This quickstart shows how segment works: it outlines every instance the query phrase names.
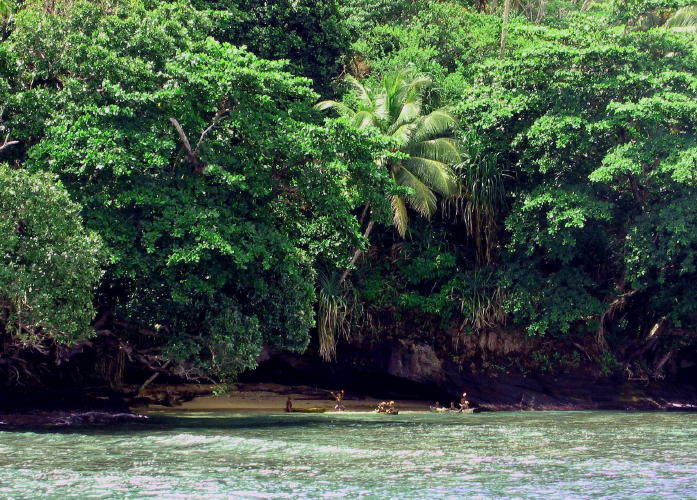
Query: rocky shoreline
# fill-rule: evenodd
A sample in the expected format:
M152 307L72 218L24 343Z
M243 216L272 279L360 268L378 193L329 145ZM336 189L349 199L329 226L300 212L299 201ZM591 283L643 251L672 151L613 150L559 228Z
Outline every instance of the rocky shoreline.
M148 416L129 412L125 413L114 413L99 411L86 411L82 412L62 411L38 411L27 413L14 413L0 414L0 429L4 428L23 427L43 427L56 428L91 425L110 425L148 421Z
M0 429L25 428L61 428L90 425L111 425L146 421L147 417L131 410L122 392L106 387L75 387L67 388L58 386L47 388L29 388L0 391Z

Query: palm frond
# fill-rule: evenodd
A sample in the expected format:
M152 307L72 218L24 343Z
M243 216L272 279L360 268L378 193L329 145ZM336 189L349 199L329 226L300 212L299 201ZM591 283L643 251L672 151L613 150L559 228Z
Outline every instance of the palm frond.
M352 120L355 127L362 129L369 127L378 127L378 120L376 116L372 113L368 111L360 111L355 113Z
M382 81L382 88L384 92L393 96L397 95L401 86L403 86L406 78L405 73L401 71L394 71L384 74Z
M687 6L679 9L665 22L665 27L674 31L691 32L697 32L697 6L693 5L691 6Z
M423 141L448 135L457 127L457 121L446 109L438 109L421 118L417 122L417 129L414 135L414 141Z
M333 110L337 112L340 116L349 118L353 118L356 113L349 107L345 104L337 101L331 100L326 100L316 103L313 108L319 111Z
M422 108L422 104L420 99L405 103L402 107L396 119L387 130L387 135L392 135L400 126L414 122L421 114Z
M408 227L408 211L404 199L401 197L395 195L391 197L391 204L393 212L393 223L401 237L404 238Z
M387 120L391 122L397 122L405 106L410 103L420 99L420 94L410 91L411 88L406 71L388 72L383 78L383 84L378 106L382 115Z
M393 105L393 97L389 92L384 89L382 89L380 93L375 97L375 114L383 121L387 123L394 121L395 117L391 116L391 109Z
M416 125L413 123L407 123L397 128L391 135L393 138L398 140L401 145L405 145L409 143L416 129Z
M454 139L445 137L439 137L434 139L408 144L403 151L413 156L426 158L450 164L456 164L462 161L459 147L457 143Z
M352 89L356 91L357 96L362 106L367 109L373 109L375 105L374 101L370 94L369 90L356 78L349 74L344 77L344 81L349 84Z
M438 161L420 157L412 157L402 160L402 168L405 168L429 188L444 196L453 195L456 191L456 184L454 175L452 170L447 164Z
M417 74L414 73L413 69L403 69L405 70L395 71L388 75L388 80L393 83L393 88L398 92L404 91L407 96L421 95L424 89L432 84L432 80L429 76Z
M319 110L333 109L343 116L350 117L354 125L359 128L373 126L395 139L399 151L408 154L409 158L396 163L392 160L377 162L377 166L389 168L397 185L408 187L414 191L412 195L391 198L395 226L402 236L406 235L408 218L407 204L425 217L430 217L436 209L436 193L451 197L457 190L457 179L451 166L461 162L459 144L449 136L457 126L457 120L445 109L438 109L424 116L423 92L432 82L429 77L416 75L410 70L384 74L379 89L368 89L350 74L344 79L358 94L358 109L352 111L347 105L331 101L324 101L315 106Z
M424 89L432 84L432 80L430 77L423 75L419 75L412 79L407 82L407 86L409 89L409 91L415 95L421 95Z
M407 169L403 164L396 172L397 184L411 188L414 192L406 198L407 203L421 215L428 218L435 212L436 206L436 197L432 190L413 173Z
M431 78L424 76L418 76L410 78L406 72L398 72L396 78L397 85L392 89L393 95L392 104L393 108L392 113L398 121L403 108L413 103L418 103L419 107L421 106L423 92L424 88L431 84ZM417 118L420 114L413 117L412 120Z

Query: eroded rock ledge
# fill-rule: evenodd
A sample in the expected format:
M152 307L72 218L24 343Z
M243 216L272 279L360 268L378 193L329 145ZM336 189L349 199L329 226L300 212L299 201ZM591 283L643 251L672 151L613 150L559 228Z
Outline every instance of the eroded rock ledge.
M115 413L96 411L81 412L55 411L48 412L44 411L38 411L29 413L16 413L0 414L0 428L15 427L65 427L89 425L109 425L134 422L142 422L148 420L147 416L130 413Z

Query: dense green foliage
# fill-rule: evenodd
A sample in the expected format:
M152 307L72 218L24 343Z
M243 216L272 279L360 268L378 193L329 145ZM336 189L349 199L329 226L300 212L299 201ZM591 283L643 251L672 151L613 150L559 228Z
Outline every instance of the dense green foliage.
M169 358L189 362L223 376L254 366L263 346L303 351L317 330L327 358L335 352L337 336L418 336L447 350L453 337L506 328L584 348L584 357L609 370L616 360L644 373L657 374L676 348L693 345L697 326L697 292L691 284L697 277L697 49L693 3L674 1L518 1L504 27L497 2L353 0L339 7L335 1L155 0L24 2L16 13L10 3L0 5L6 35L0 46L0 159L14 166L1 175L20 187L2 191L3 235L0 257L14 263L0 274L6 325L17 329L16 297L31 289L35 294L30 330L70 341L85 333L94 309L87 305L96 278L97 234L104 247L103 274L93 298L99 314L148 332L148 345ZM15 212L30 183L50 194L27 203L24 210L55 235L31 243L57 252L74 247L74 259L48 272L44 257L24 245ZM51 279L61 284L42 296ZM68 286L76 292L61 303Z
M288 60L293 71L312 79L317 89L326 92L330 90L330 81L340 73L344 58L350 49L350 35L348 27L343 23L336 0L274 0L262 2L251 0L194 0L193 4L204 9L213 9L216 28L215 33L218 39L237 45L245 45L248 50L265 59Z
M690 26L684 2L637 2L629 26L622 26L619 4L597 2L584 14L582 5L552 6L533 23L528 21L534 2L520 3L510 26L505 57L499 57L500 17L476 12L455 3L434 3L403 16L400 23L374 23L364 26L364 37L354 44L364 64L381 74L409 66L433 76L437 92L431 98L435 106L450 105L461 124L460 192L456 197L443 200L444 218L399 246L411 263L407 267L379 264L366 271L363 297L385 312L397 306L403 313L446 317L445 325L464 313L464 326L480 330L508 318L532 335L563 337L618 356L626 363L635 363L628 351L641 351L648 341L658 360L677 345L691 344L697 317L697 299L687 284L695 279L693 230L697 203L695 148L695 39L690 29L671 29L671 18ZM635 18L649 12L659 17L653 28ZM425 247L428 257L414 268ZM436 272L444 261L449 263L445 271ZM656 342L657 330L665 339Z
M46 337L54 337L63 342L71 342L90 336L90 324L94 316L93 293L101 274L99 266L101 245L98 236L85 230L80 215L80 207L70 199L69 195L53 176L47 173L30 174L21 170L11 170L6 166L0 165L0 244L0 331L6 336L25 342L34 342Z
M503 155L518 175L511 187L517 198L504 222L509 235L503 273L507 287L515 293L509 307L532 333L568 332L573 324L586 317L600 318L607 302L630 290L654 288L650 307L640 321L654 321L668 315L679 325L694 315L695 301L679 291L693 271L692 254L695 242L689 237L690 217L681 214L694 210L694 151L695 56L692 42L664 33L604 32L575 25L573 40L568 39L567 30L548 30L540 44L521 50L521 58L485 64L483 76L459 111L479 119L469 125L497 141L491 146ZM663 293L684 298L688 309L665 307ZM675 232L655 241L651 241L660 231ZM642 325L634 325L638 334Z
M338 121L320 125L312 120L311 107L317 98L307 81L284 72L282 64L262 60L249 53L207 37L211 25L206 16L181 4L163 4L150 11L132 2L113 13L87 3L77 3L62 15L46 16L44 12L27 10L20 15L8 45L12 66L20 70L6 80L13 91L5 110L6 128L28 148L26 166L35 171L49 170L58 174L84 210L86 226L101 234L110 260L100 291L103 307L113 307L128 320L154 330L171 356L197 361L221 373L233 373L252 365L264 343L285 349L304 349L313 323L314 269L317 261L342 261L344 247L359 245L360 235L352 209L366 202L381 206L390 187L387 175L373 169L374 160L385 148L385 143L369 131L357 131Z

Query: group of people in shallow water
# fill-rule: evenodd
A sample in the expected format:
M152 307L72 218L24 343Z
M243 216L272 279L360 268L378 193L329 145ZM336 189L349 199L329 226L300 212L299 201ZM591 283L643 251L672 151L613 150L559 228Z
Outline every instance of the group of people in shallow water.
M470 408L470 404L467 398L467 393L463 392L458 407L452 400L449 407L440 406L440 402L436 401L434 405L430 406L430 410L436 412L462 412ZM381 401L376 407L375 412L379 413L394 414L398 414L399 410L396 407L395 401ZM343 402L345 397L345 391L342 389L338 391L329 391L336 402L334 409L338 411L344 411L345 409ZM291 398L290 396L287 398L285 412L294 412Z
M395 414L399 414L394 401L383 401L379 403L374 411L378 413Z
M458 406L456 407L455 401L451 401L451 402L449 407L440 406L440 402L436 401L434 405L430 406L430 411L441 412L462 412L469 409L470 407L469 401L467 399L467 393L463 391L463 393Z

